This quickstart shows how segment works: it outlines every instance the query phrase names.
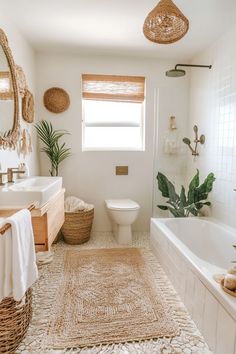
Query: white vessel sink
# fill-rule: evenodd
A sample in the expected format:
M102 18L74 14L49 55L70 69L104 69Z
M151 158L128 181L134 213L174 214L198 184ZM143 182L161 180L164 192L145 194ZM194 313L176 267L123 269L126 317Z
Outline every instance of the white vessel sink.
M0 187L0 209L18 208L22 208L27 207L34 202L37 202L37 207L40 207L46 203L47 203L49 199L61 190L62 186L62 177L29 177L29 178L17 180L14 184L8 184Z

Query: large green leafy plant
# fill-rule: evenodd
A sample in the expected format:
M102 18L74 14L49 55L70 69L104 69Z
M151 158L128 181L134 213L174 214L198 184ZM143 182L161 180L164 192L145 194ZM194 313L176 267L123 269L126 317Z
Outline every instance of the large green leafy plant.
M208 201L207 202L208 195L212 190L215 179L214 174L210 173L206 178L202 184L200 184L199 173L198 169L196 174L193 178L189 185L189 189L187 195L186 194L185 189L182 185L180 195L177 194L174 186L168 179L165 175L159 172L157 176L158 187L161 192L163 197L168 198L167 205L158 205L159 208L163 210L168 210L176 217L187 217L191 214L195 216L198 216L201 209L204 205L209 206L212 204Z
M38 136L45 146L40 150L45 153L49 159L51 163L51 167L49 171L51 176L58 176L59 168L60 163L71 155L70 148L65 147L65 142L61 144L59 141L63 136L69 134L66 130L54 130L52 124L44 120L38 122L35 126Z

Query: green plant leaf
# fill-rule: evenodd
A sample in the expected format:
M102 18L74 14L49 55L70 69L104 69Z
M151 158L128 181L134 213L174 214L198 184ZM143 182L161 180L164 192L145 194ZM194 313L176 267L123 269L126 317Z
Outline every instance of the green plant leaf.
M174 201L175 202L179 202L180 198L178 194L176 193L174 185L169 181L168 180L168 184L169 192L170 200Z
M209 202L199 202L195 203L195 206L197 210L200 210L204 205L209 206L211 206L211 203Z
M166 203L174 207L174 208L178 208L179 207L179 203L175 201L169 200L167 201L166 202Z
M191 204L194 203L195 199L195 190L199 185L200 181L199 183L199 171L197 168L197 172L196 174L191 181L189 185L188 198L187 204Z
M168 180L166 176L163 174L159 172L158 171L157 179L158 183L158 187L161 192L162 192L162 196L168 198L169 198L169 197Z
M191 204L190 206L186 207L187 215L191 214L190 213L195 216L198 216L199 211L196 207L195 204Z
M159 190L162 192L162 196L168 198L170 198L171 201L174 201L179 200L179 197L175 191L175 187L174 186L168 179L165 175L159 172L158 173L157 178Z
M162 210L168 210L168 207L163 205L157 205L158 208Z
M195 194L195 202L202 201L200 200L205 200L208 198L208 194L212 191L214 180L215 182L215 178L213 173L210 173L206 178L202 184L197 188L196 187Z
M187 204L187 200L185 192L185 189L182 185L180 196L180 202L179 207L182 208L186 206Z
M185 217L185 214L183 208L182 210L178 209L180 210L170 207L168 207L168 209L172 214L173 215L176 217Z

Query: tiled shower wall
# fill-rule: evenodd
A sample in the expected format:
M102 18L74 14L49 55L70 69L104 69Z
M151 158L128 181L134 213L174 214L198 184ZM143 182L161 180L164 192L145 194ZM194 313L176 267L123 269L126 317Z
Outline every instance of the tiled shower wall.
M236 189L236 43L235 39L236 35L236 26L228 34L224 36L213 46L194 58L193 63L200 64L212 65L212 69L192 69L191 73L189 123L188 135L193 140L193 125L198 124L200 134L205 134L206 138L206 144L200 147L199 151L200 153L199 157L193 158L189 152L187 176L189 180L197 168L199 168L202 179L210 172L214 172L216 177L214 189L211 198L213 206L211 212L212 216L236 228L236 192L233 190Z

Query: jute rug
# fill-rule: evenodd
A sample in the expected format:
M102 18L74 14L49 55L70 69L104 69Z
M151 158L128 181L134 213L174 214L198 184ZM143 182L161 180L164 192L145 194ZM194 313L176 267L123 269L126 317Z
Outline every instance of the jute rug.
M65 253L64 264L64 274L63 279L58 288L53 311L53 315L50 319L46 338L44 344L49 348L59 348L88 347L102 344L130 342L163 337L172 337L179 334L179 328L173 317L170 309L163 297L161 289L154 283L150 267L141 250L134 248L99 249L78 251L69 250Z
M158 289L161 289L162 297L173 313L173 319L180 329L180 333L174 337L160 337L155 339L151 339L121 343L117 343L107 344L90 347L80 347L57 349L51 349L45 345L47 341L49 326L55 316L56 304L59 294L59 290L64 281L65 275L65 258L68 251L111 248L119 248L112 234L108 232L97 232L92 234L88 242L81 245L69 245L62 242L53 245L53 262L40 267L40 278L35 284L33 290L33 318L26 336L17 350L15 354L184 354L212 354L209 350L202 336L196 327L187 311L167 277L156 258L149 249L149 235L146 233L134 233L133 238L133 247L143 248L140 251L152 274L152 281Z

